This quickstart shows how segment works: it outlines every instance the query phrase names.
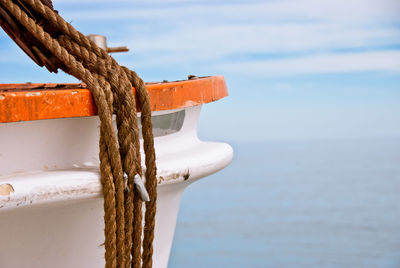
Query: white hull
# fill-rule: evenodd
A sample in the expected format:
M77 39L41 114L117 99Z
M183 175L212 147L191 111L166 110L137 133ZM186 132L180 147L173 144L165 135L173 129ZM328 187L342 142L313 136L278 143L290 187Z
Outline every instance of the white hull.
M0 186L7 190L12 186L14 193L0 195L0 267L20 268L29 267L104 267L104 247L100 244L104 242L103 204L98 168L98 117L93 117L74 118L32 121L0 124ZM227 166L232 159L233 151L229 145L222 143L203 142L197 139L197 122L201 106L185 108L185 118L180 129L173 133L155 138L159 184L158 189L157 209L153 263L153 267L160 268L167 267L182 193L187 186L196 180L213 173ZM155 112L156 116L177 111Z

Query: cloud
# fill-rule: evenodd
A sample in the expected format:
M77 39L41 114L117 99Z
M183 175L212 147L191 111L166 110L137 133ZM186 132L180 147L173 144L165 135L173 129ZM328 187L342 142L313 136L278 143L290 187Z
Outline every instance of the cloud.
M369 70L374 66L361 68L357 63L341 65L350 54L335 54L339 51L360 51L382 50L400 46L400 2L392 0L373 1L369 0L336 1L316 0L290 1L220 1L216 2L204 1L184 1L175 0L157 3L160 1L135 1L131 3L119 0L118 4L102 1L91 8L79 10L65 8L65 17L78 22L87 20L99 22L100 29L105 32L112 44L128 45L135 54L135 61L138 66L149 67L161 64L174 66L186 64L197 64L229 66L233 59L243 59L235 62L236 68L252 66L260 66L269 70L269 63L286 66L289 61L298 62L302 55L308 55L306 58L315 63L321 58L331 60L336 67L321 69L330 72L338 71ZM114 27L100 27L112 24L120 28L117 34ZM351 55L361 62L356 53ZM384 70L386 66L379 66L378 70ZM297 73L305 73L300 68ZM121 36L121 32L130 33ZM259 60L250 60L259 56ZM293 74L297 68L291 68ZM396 69L392 66L385 69ZM62 4L67 7L73 5ZM93 1L85 1L89 4Z
M80 10L76 10L75 3L68 0L69 5L63 4L63 8L70 8L69 16L74 19L89 20L147 19L158 21L168 21L178 20L189 17L190 21L184 21L185 24L194 20L211 21L219 21L227 19L237 21L254 21L301 20L332 20L346 22L354 22L358 23L373 20L399 20L398 13L400 9L400 3L395 0L383 0L379 1L369 0L351 0L347 1L341 0L336 1L320 0L307 0L297 1L293 0L273 1L195 1L122 1L115 2L105 1L96 1L88 0L78 1L80 4L91 3L95 4L92 9ZM159 2L163 5L153 5Z
M90 21L91 32L107 35L110 45L128 45L134 54L135 65L146 68L159 65L170 66L188 65L221 67L226 70L244 69L257 66L262 70L270 70L271 64L284 68L293 62L311 62L313 66L321 65L323 60L329 60L333 67L314 68L316 72L342 72L356 70L374 70L373 66L363 63L363 58L357 55L367 55L372 58L375 53L388 55L396 52L395 48L400 46L400 2L393 0L371 1L373 0L329 1L324 0L282 1L196 1L170 0L132 1L122 0L114 2L102 0L98 1L90 0L61 0L56 3L65 19L81 24L87 29ZM383 63L374 67L380 70L392 70L397 68L387 56L389 67L385 67L383 60L375 60ZM290 66L291 74L310 73L313 68L297 68ZM352 57L357 61L344 64L347 57ZM123 61L132 62L132 56L123 56ZM337 54L347 50L359 53L345 54ZM268 73L282 74L286 72L276 70ZM76 9L77 2L82 8ZM388 47L393 50L384 52Z
M269 60L263 61L259 60L245 61L238 64L223 64L218 66L214 66L215 69L221 70L228 72L250 76L262 76L266 77L275 76L284 76L301 75L327 73L354 72L371 71L379 71L400 73L400 50L394 50L392 51L364 52L362 53L342 53L317 55L279 60Z
M166 33L161 33L143 38L139 36L127 41L127 44L139 52L161 52L175 57L181 54L187 55L187 58L217 59L237 54L274 54L328 51L338 49L344 49L380 46L388 44L395 44L399 41L400 34L397 30L384 28L366 29L361 28L345 29L339 26L323 24L314 25L310 24L302 25L291 23L292 24L270 25L220 25L213 27L206 27L198 28L184 27L181 29Z

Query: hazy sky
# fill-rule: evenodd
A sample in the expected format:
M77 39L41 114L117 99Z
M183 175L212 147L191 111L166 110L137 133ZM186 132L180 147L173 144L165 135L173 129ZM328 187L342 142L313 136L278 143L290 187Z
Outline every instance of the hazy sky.
M115 54L116 60L134 69L147 81L185 79L188 74L205 75L225 75L230 93L229 98L204 107L200 127L201 137L224 140L252 140L349 138L400 137L400 1L393 0L359 1L213 1L145 0L137 1L53 0L54 6L64 18L85 34L94 33L106 35L110 46L127 45L132 50L125 54ZM66 75L49 75L45 69L39 68L13 44L4 32L0 32L0 82L22 82L75 81Z

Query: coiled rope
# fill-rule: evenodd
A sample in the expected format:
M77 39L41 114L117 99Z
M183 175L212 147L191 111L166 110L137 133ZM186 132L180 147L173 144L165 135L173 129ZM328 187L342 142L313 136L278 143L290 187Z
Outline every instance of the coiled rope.
M152 261L157 191L155 155L149 98L144 82L135 72L121 66L111 57L68 23L53 9L51 1L45 0L0 0L0 24L25 52L38 64L46 67L51 71L57 72L58 68L86 83L94 98L101 123L100 128L100 150L99 157L104 199L105 244L105 259L106 267L147 268L152 267ZM134 178L138 173L142 178L143 172L141 163L139 131L136 113L137 106L141 111L142 134L146 168L145 175L145 183L150 199L145 205L144 229L142 235L142 210L143 202L140 198L134 185ZM117 133L113 130L112 117L114 111L116 115ZM136 99L133 93L132 86L136 91Z

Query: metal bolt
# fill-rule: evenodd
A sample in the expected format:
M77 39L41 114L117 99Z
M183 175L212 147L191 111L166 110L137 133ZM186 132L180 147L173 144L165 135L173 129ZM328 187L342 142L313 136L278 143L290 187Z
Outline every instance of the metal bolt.
M194 80L199 79L196 75L188 75L188 80Z

